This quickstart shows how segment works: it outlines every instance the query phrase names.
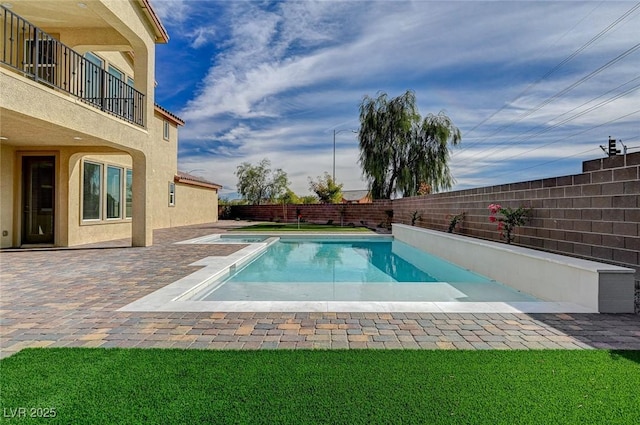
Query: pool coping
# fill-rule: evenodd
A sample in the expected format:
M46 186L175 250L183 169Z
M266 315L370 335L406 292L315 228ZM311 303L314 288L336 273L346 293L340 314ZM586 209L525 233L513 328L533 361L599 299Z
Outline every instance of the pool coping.
M517 246L458 235L393 223L393 233L397 239L414 247L465 267L542 300L564 302L574 302L601 313L634 313L634 284L633 277L635 270L625 267Z
M245 247L227 256L208 256L189 265L202 268L117 310L123 312L297 312L301 311L314 312L362 312L369 313L378 312L453 313L594 313L595 311L579 304L567 302L461 302L361 301L354 302L344 301L195 301L187 299L202 288L231 269L242 266L281 237L339 238L344 239L370 238L391 239L393 235L383 234L370 234L279 232L249 233L233 232L245 236L268 236L264 242L244 243ZM204 244L219 239L219 233L177 242L175 244Z

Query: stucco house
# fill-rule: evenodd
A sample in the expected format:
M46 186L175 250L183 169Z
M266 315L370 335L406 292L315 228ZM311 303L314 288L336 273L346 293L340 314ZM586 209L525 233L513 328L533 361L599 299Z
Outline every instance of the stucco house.
M155 103L155 45L168 42L168 34L148 0L9 0L1 4L0 17L3 27L0 36L0 215L1 248L37 245L69 246L130 237L133 246L151 246L153 229L216 221L219 186L177 171L178 127L185 124L181 119Z

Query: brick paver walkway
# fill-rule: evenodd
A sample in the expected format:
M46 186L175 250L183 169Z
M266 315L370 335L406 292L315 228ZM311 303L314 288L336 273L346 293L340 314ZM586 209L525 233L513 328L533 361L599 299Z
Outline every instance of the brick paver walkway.
M620 349L640 349L640 315L570 314L446 314L424 313L215 313L145 313L117 312L119 308L193 272L196 268L188 265L206 256L227 255L242 247L237 245L176 245L172 242L225 231L224 224L212 224L161 230L154 232L154 246L145 248L131 248L123 241L71 249L18 251L1 251L0 256L0 356L5 357L25 347L157 347L216 349L372 348L479 349L603 348Z

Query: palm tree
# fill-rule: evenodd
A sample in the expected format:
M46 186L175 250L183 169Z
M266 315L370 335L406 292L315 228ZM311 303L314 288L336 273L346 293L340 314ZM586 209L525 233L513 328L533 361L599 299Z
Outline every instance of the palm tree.
M456 145L461 141L460 131L443 112L436 115L430 114L423 119L417 110L415 92L408 90L402 95L389 100L387 93L381 92L376 99L365 96L360 106L360 125L359 136L360 156L359 161L369 184L369 188L374 199L388 199L399 193L403 196L413 196L417 194L421 185L428 184L435 191L451 188L454 181L448 167L449 151L449 144Z

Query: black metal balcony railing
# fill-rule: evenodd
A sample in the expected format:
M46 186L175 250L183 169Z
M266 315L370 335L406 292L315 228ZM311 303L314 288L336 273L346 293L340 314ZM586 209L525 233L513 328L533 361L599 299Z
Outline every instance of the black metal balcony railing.
M0 6L3 25L2 34L3 40L0 61L34 80L48 85L68 93L95 107L136 125L144 126L144 95L128 84L108 72L14 13Z

